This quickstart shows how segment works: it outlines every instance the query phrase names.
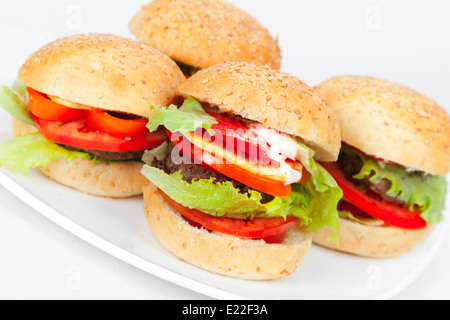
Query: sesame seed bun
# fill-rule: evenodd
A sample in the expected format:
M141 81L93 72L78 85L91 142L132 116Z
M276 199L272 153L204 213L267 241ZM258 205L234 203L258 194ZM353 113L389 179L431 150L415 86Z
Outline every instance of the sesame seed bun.
M149 117L152 113L149 106L164 107L171 103L177 86L185 79L179 67L169 58L158 51L142 43L113 35L93 34L80 34L60 39L50 43L31 55L21 68L18 77L28 86L45 94L54 96L72 103L114 111L123 112Z
M250 240L197 228L192 226L177 212L171 208L159 194L155 186L149 182L143 187L144 203L144 209L148 223L154 235L162 246L177 257L187 262L210 272L234 278L250 280L272 280L281 278L292 274L303 261L311 246L311 236L298 227L288 232L283 243L279 244L268 244L262 240Z
M447 112L432 100L406 87L388 81L370 77L356 76L344 76L325 81L314 89L323 96L327 104L333 111L340 124L342 135L342 141L370 155L397 163L401 165L435 175L446 176L450 170L450 118Z
M87 159L76 159L73 161L66 161L62 159L57 159L50 162L46 167L38 167L37 169L48 178L61 184L87 194L101 197L116 198L125 198L142 195L142 187L147 179L140 173L143 163L139 161L122 161L113 163L106 161L98 161L94 162ZM36 127L15 118L12 119L13 129L13 134L17 137L32 133L37 131Z
M267 30L252 17L240 9L226 2L219 0L155 0L143 7L133 18L130 23L130 29L137 39L160 50L175 60L196 68L203 69L222 62L235 61L242 61L260 64L267 64L275 68L280 68L281 55L277 40L273 39Z
M238 63L231 62L218 65L202 70L184 82L178 89L178 94L184 97L193 96L198 100L216 106L224 112L230 112L241 116L247 119L259 122L267 126L298 137L316 152L315 159L325 161L336 161L341 145L340 130L337 121L326 106L322 98L303 82L289 74L264 66L240 62Z
M393 258L403 255L422 243L434 230L433 226L418 230L408 230L385 225L386 226L369 226L345 219L339 218L339 243L330 243L326 240L334 232L327 228L319 230L316 234L312 234L313 242L318 245L328 248L355 255L373 258Z

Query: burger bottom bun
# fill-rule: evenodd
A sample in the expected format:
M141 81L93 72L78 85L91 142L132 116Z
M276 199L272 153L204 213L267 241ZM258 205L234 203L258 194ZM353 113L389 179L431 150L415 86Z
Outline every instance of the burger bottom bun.
M375 258L391 258L400 256L408 252L416 246L420 244L430 235L434 228L433 226L418 230L408 230L390 226L369 226L365 225L345 219L339 219L339 244L328 243L327 239L333 232L329 229L323 229L312 235L313 243L328 248L360 256Z
M140 172L144 163L137 161L125 161L114 163L106 161L95 162L87 159L77 159L73 161L66 161L62 159L56 159L48 164L47 166L38 168L45 176L59 183L90 195L113 198L124 198L141 195L142 193L142 187L146 180ZM35 127L17 119L13 118L13 134L17 137L38 131Z
M142 186L146 179L141 175L140 170L142 169L143 163L135 161L129 162L121 162L112 164L108 162L104 161L96 163L92 161L84 159L77 159L74 161L70 162L60 159L53 161L45 167L38 168L44 175L53 180L64 185L85 193L97 196L113 198L125 198L140 195L142 194Z
M234 278L249 280L272 280L291 275L302 262L311 246L312 240L310 235L297 228L288 232L286 238L282 244L268 244L261 240L248 240L215 232L211 232L191 226L181 215L169 206L159 194L156 187L149 182L143 187L144 203L144 208L149 225L160 244L171 253L180 259L210 272Z

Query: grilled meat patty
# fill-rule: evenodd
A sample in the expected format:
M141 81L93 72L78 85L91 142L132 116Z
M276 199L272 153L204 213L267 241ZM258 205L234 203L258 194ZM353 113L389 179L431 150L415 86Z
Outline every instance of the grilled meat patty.
M82 149L61 144L58 144L61 146L69 150L86 152L102 159L112 161L119 161L136 160L140 161L141 160L145 150L138 151L122 152L114 152L95 150L86 149Z

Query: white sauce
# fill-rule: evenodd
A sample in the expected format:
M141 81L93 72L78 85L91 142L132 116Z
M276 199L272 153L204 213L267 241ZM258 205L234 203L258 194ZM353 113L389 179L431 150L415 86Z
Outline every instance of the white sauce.
M293 169L290 165L286 163L286 159L297 160L299 154L302 154L302 150L295 139L288 135L281 133L276 130L268 128L260 124L252 124L247 133L257 139L259 145L265 149L269 158L281 164L277 171L286 176L286 180L285 184L288 185L299 182L302 177L302 173Z

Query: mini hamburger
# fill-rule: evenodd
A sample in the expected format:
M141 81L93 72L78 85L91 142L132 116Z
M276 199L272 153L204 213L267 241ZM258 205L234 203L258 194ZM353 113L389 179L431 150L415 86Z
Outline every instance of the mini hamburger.
M130 31L137 39L158 49L176 61L187 76L191 76L199 70L224 62L240 61L262 65L266 64L276 69L280 68L281 56L278 43L258 21L240 9L222 0L155 0L144 6L130 21Z
M181 71L173 61L158 51L138 42L111 35L87 34L72 36L54 41L31 55L21 68L13 90L1 86L0 104L13 115L13 128L16 138L0 145L0 165L26 173L35 166L46 176L60 183L86 193L101 196L119 198L140 195L144 179L140 173L142 166L141 158L144 151L158 146L167 139L164 131L149 133L145 126L153 113L148 106L161 107L172 103L176 87L185 79Z
M240 279L261 280L278 279L293 273L301 263L311 246L311 237L307 231L316 231L324 227L334 230L327 240L336 242L338 217L336 206L342 195L334 180L315 160L336 161L340 147L340 131L336 120L328 111L322 99L308 86L294 77L266 66L231 61L198 72L178 88L178 96L182 102L180 107L173 105L165 109L156 109L148 125L150 133L164 126L170 138L167 143L144 154L146 164L141 172L149 180L144 189L144 208L149 225L161 245L181 259L211 272Z
M394 257L406 253L426 239L435 226L442 221L447 189L446 176L450 169L450 116L433 101L410 89L384 80L369 77L355 76L345 76L331 79L316 87L316 91L325 98L326 103L333 111L341 126L343 145L337 162L322 164L336 180L343 191L344 196L338 207L340 211L339 230L340 241L338 245L326 241L330 231L322 230L318 232L314 239L315 243L357 255L373 257Z

